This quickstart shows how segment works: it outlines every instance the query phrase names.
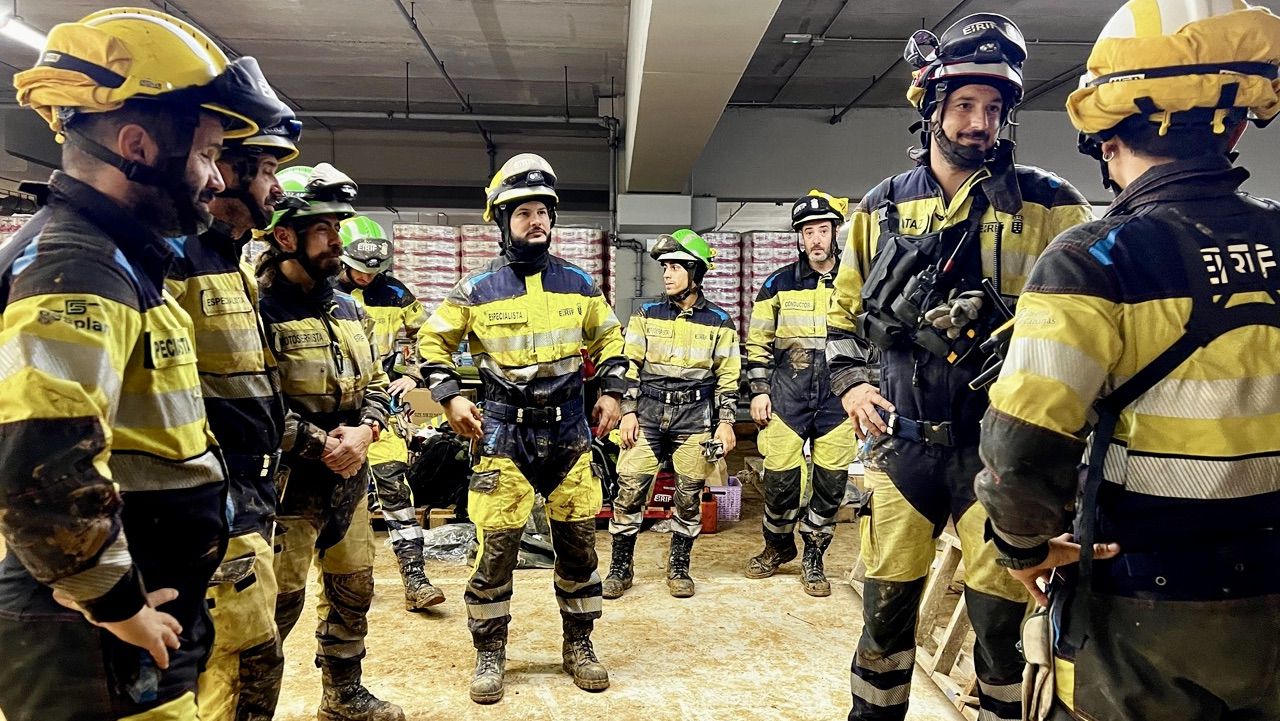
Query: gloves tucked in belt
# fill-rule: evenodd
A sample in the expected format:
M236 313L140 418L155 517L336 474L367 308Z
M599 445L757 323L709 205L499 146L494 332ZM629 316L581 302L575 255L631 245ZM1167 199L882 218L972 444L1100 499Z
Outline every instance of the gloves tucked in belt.
M948 338L955 339L961 335L962 328L977 319L983 306L984 296L981 290L966 291L926 312L924 318L933 328L945 332Z

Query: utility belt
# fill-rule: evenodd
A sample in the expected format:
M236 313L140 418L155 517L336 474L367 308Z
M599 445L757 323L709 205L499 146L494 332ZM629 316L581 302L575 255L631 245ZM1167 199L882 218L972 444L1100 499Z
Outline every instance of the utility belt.
M980 256L980 249L971 249L979 240L982 216L990 204L985 194L975 190L968 218L963 222L933 233L921 235L902 235L899 230L900 221L896 205L889 198L877 210L881 215L878 247L863 285L861 297L864 311L855 318L858 333L879 348L886 350L918 346L939 357L955 362L976 344L980 322L971 323L959 339L950 339L924 321L924 313L948 299L947 293L958 288L964 266L972 262L971 256ZM997 259L1000 251L998 239L996 251Z
M877 407L877 412L886 422L889 428L889 435L909 441L944 447L955 447L956 441L953 432L953 423L949 421L939 422L921 421L909 419L901 416L895 412L891 413Z
M684 390L664 390L651 385L642 383L639 388L641 395L671 405L685 405L702 402L709 402L714 398L715 390L715 385L706 385Z
M279 466L281 455L280 450L269 454L241 454L225 453L223 457L230 477L238 478L260 478L269 479L274 477Z
M558 406L542 407L522 407L489 400L483 402L482 407L485 415L500 422L530 427L555 427L564 421L582 417L584 413L584 400L578 397Z

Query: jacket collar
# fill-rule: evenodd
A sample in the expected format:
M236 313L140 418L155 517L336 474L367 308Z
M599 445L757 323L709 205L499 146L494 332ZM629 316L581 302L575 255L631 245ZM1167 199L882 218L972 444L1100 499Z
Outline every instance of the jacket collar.
M60 171L55 171L50 180L50 206L66 205L93 224L113 242L137 272L149 279L157 287L162 286L166 274L174 260L175 254L165 239L153 229L138 221L133 213L88 184Z
M1106 216L1129 214L1150 204L1204 199L1234 194L1250 174L1245 168L1233 166L1227 156L1202 156L1194 158L1163 164L1150 168L1120 193L1107 211Z

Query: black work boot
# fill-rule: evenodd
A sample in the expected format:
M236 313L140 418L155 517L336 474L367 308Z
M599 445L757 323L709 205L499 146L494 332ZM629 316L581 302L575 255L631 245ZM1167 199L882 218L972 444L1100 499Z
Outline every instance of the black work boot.
M406 610L411 611L421 611L445 601L445 594L431 583L425 573L425 564L420 554L416 557L408 554L397 558L405 590Z
M573 676L575 686L588 691L600 691L609 687L609 679L607 671L595 654L590 638L593 627L593 621L576 621L565 618L563 622L564 637L562 650L563 660L563 670Z
M797 550L793 534L776 534L765 531L765 546L761 553L749 560L745 573L746 577L752 579L760 579L772 577L780 566L796 558Z
M504 691L503 680L505 669L505 645L491 650L478 650L474 676L470 686L470 696L473 702L480 704L492 704L502 699Z
M820 597L831 596L831 586L824 573L823 558L825 552L834 537L830 534L801 532L805 550L802 561L802 582L806 593L811 596Z
M405 714L399 706L378 699L361 684L361 668L358 661L353 664L331 667L322 667L322 698L317 714L318 721L405 721Z
M689 574L690 556L694 538L673 533L671 538L667 574L667 585L672 596L678 598L685 598L692 597L695 592L695 583Z
M621 597L626 589L632 588L633 582L633 556L636 539L636 535L614 535L612 539L612 551L609 571L602 585L602 596L607 599L615 599Z

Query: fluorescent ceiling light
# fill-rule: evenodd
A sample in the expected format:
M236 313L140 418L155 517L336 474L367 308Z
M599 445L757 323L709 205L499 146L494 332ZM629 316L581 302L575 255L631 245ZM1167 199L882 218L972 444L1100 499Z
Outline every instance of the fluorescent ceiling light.
M811 42L813 38L813 35L808 33L785 33L782 38L782 43L797 44L806 44Z
M11 12L2 12L0 16L0 35L33 48L38 51L44 50L46 35L28 25L20 19L12 16Z

